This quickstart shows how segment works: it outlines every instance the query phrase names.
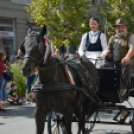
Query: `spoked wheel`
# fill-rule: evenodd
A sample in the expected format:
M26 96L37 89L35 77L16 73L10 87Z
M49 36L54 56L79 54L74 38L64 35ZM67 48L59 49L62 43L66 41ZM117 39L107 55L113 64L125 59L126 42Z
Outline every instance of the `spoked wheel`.
M131 123L132 130L132 134L134 134L134 115L133 115Z
M98 113L96 112L89 118L88 122L87 120L85 126L87 133L91 132L95 125L95 123Z
M54 113L55 112L50 112L48 115L48 134L65 134L65 126L63 122L62 121L62 115Z

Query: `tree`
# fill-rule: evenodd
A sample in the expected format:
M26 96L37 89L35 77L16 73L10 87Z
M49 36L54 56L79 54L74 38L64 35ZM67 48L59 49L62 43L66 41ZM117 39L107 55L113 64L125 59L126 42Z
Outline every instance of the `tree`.
M134 0L106 0L106 6L102 8L99 10L102 18L106 18L108 22L109 35L113 34L115 31L112 25L115 24L115 20L119 19L117 18L122 18L126 19L128 24L129 24L128 31L130 32L134 32Z
M55 45L58 47L69 44L69 46L73 44L78 45L79 45L80 41L79 36L88 31L89 31L89 25L88 27L89 19L89 9L91 6L91 0L32 0L32 4L28 7L27 6L27 10L31 15L37 24L41 26L45 24L49 29L49 34L53 45Z

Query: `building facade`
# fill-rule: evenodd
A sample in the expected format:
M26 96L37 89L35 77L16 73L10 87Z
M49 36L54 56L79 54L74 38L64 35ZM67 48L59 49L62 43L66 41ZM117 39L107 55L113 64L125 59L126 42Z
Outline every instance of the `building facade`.
M26 29L28 25L32 25L34 30L38 31L39 29L40 31L40 27L36 26L37 25L33 23L29 23L30 16L31 15L27 13L25 7L26 6L32 1L30 0L0 0L0 50L4 50L8 47L10 50L10 54L16 54L18 49L19 49L20 44L24 39L26 35Z

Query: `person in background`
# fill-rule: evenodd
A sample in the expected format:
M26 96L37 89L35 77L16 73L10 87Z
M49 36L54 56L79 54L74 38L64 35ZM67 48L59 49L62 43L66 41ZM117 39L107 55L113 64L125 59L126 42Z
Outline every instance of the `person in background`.
M78 50L78 53L76 52L77 55L84 56L90 59L90 58L95 59L99 58L101 59L97 61L96 67L98 68L102 67L100 66L106 61L104 60L107 55L108 51L106 35L100 31L99 30L99 19L97 17L93 17L91 18L90 19L89 24L91 31L83 35L80 46ZM94 64L95 64L95 60L91 60Z
M4 65L4 61L6 58L6 53L4 52L0 52L0 87L2 85L2 81L3 77L2 74L4 70L5 68L6 70L6 65ZM1 101L2 93L1 89L2 91L2 88L0 88L0 111L6 111L3 107Z
M6 58L9 63L10 61L10 51L9 46L8 48L7 46L5 51L7 54Z
M60 57L60 53L59 49L56 49L55 52L55 57L59 59L62 59L61 55Z
M30 100L30 96L33 80L34 82L34 78L36 77L36 69L32 74L31 76L26 78L26 103L29 104L30 103L29 98ZM33 102L35 102L34 98L33 97ZM32 97L34 96L33 94Z
M23 104L21 99L19 97L17 93L17 85L14 83L11 84L11 89L8 90L7 95L7 101L11 103L9 104L16 105L22 105Z
M34 71L30 77L26 77L26 103L29 104L30 104L30 100L29 102L31 90L32 86L32 84L36 75L36 70L34 70ZM33 92L32 95L33 102L35 102L35 97ZM19 59L19 63L23 64L23 60L21 59Z
M10 69L10 67L6 59L2 62L4 62L5 69L3 71L1 79L0 78L1 83L0 87L1 91L1 95L2 99L1 103L5 104L6 102L6 90L8 81L7 81L5 77L6 75L6 71L9 71ZM6 58L7 53L6 55L6 52L3 52L3 53Z

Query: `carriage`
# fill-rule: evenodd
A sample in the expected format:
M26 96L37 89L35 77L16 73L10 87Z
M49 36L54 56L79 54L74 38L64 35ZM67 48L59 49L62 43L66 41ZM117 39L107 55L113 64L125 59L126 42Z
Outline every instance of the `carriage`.
M94 65L86 58L82 57L74 57L73 63L77 69L75 67L72 71L75 77L75 81L77 82L76 86L69 83L68 78L65 71L66 71L65 65L69 64L65 61L61 62L56 58L52 56L51 44L45 36L46 31L46 27L45 25L40 33L32 32L32 29L30 27L27 31L27 37L22 45L21 51L22 49L25 54L25 60L22 68L24 76L29 77L36 66L38 69L38 78L36 82L39 84L34 84L33 91L37 92L36 97L36 110L35 114L37 130L36 134L43 134L44 130L44 122L47 121L48 123L48 130L49 134L57 133L61 134L62 133L66 133L71 134L71 121L76 122L83 123L80 127L79 123L79 134L81 131L85 132L84 125L84 118L79 121L77 117L75 116L77 108L79 108L79 112L82 113L79 117L84 113L85 118L86 113L82 112L81 108L85 109L95 110L95 113L91 116L92 113L90 111L90 119L86 121L86 132L90 132L93 128L96 123L100 123L118 125L128 125L132 126L132 133L134 134L134 109L128 101L130 94L133 95L132 93L134 88L134 78L133 75L128 85L127 91L125 95L120 94L122 74L122 69L118 68L110 69L106 68L96 69ZM91 108L92 107L87 107L87 103L83 102L79 103L79 107L75 104L79 101L77 101L77 97L74 91L81 91L79 96L84 96L85 100L90 100L92 103L94 98L90 96L89 92L86 92L86 90L82 89L84 87L82 81L86 85L89 90L88 86L91 86L90 80L94 80L94 85L93 89L100 89L94 94L98 94L95 96L98 101L95 103L99 105L96 110ZM114 117L112 122L102 121L98 120L99 112L108 112L109 114L114 113L115 110L118 110L118 112ZM92 79L88 79L85 83L82 76L78 75L78 71L84 74L81 66L85 66L83 65L87 66L86 73ZM126 101L129 103L131 108L127 108L127 107L120 104ZM99 73L99 87L95 88L96 84L98 86L96 78ZM131 116L129 115L132 114L132 118L127 122L127 118ZM58 113L50 112L51 111L58 111ZM82 104L85 106L81 107L81 105ZM47 119L45 118L48 113ZM63 113L63 115L59 114L59 113ZM72 119L72 115L73 113L73 121ZM80 76L81 79L77 78ZM66 107L65 104L68 106L70 107ZM92 121L90 121L91 117L92 118ZM81 70L79 68L80 66Z
M97 93L101 101L105 104L106 108L107 109L103 109L99 107L98 108L95 112L90 118L89 120L86 120L86 124L85 125L87 133L89 133L94 127L96 123L111 125L127 125L131 126L132 130L132 134L134 134L134 109L129 101L128 101L130 94L133 95L134 85L134 77L133 73L130 81L131 82L129 82L126 94L122 96L120 93L120 89L121 83L122 72L121 69L116 68L112 69L106 68L101 68L97 70L99 74L100 80L99 90L98 93ZM49 134L53 134L57 133L60 134L65 133L65 129L63 118L64 120L64 116L60 114L54 112L50 112L48 115L47 121L48 123L48 132ZM108 114L114 113L115 114L112 122L105 121L101 121L99 116L99 112L105 112L109 110L113 111L112 112ZM127 108L126 106L120 104L124 102L126 101L129 103L130 107L131 108ZM72 122L78 122L78 119L74 113L72 120ZM115 113L114 112L114 111L119 111ZM131 118L130 116L131 114Z

